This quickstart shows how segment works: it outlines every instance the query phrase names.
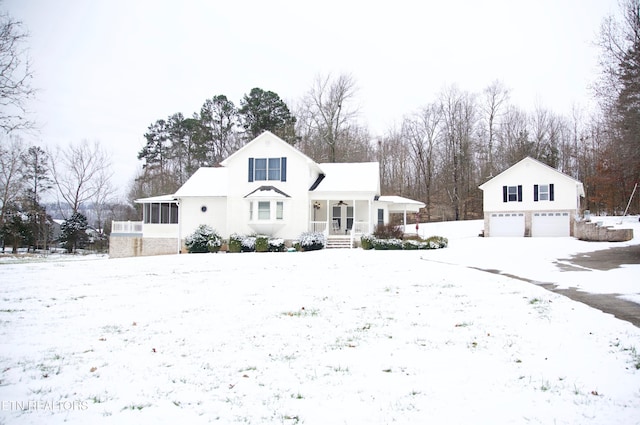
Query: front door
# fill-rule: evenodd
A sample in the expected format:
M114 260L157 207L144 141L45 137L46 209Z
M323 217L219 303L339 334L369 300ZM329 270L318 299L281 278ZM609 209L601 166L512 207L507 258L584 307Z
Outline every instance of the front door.
M346 205L337 205L332 207L332 233L337 234L335 233L345 234L352 229L354 220L354 207Z

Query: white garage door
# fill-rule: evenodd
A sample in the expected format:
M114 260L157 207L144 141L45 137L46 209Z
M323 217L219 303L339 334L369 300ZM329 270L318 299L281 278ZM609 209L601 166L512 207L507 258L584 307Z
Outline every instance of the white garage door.
M557 237L570 236L570 227L569 212L534 212L532 218L532 237Z
M501 237L508 236L523 237L525 230L525 221L523 213L493 213L490 218L490 226L489 237Z

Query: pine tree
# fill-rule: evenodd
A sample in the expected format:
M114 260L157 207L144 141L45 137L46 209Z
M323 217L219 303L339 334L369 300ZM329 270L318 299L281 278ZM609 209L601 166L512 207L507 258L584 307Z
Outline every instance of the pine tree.
M83 244L88 238L86 233L87 225L87 219L83 214L76 212L68 219L63 222L61 226L61 240L65 245L67 252L71 253L77 251L75 250Z
M253 88L249 94L243 97L239 111L242 125L246 132L248 137L252 139L260 135L263 131L267 130L272 132L291 144L295 143L295 132L294 130L296 119L291 113L287 105L276 93L269 91L265 91L259 88Z

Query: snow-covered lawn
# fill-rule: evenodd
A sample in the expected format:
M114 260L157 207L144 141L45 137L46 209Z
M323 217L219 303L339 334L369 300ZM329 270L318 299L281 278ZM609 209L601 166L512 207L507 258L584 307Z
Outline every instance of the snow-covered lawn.
M471 268L495 269L526 278L570 286L626 288L626 294L640 293L639 264L608 271L562 271L553 261L577 253L640 242L636 216L634 241L621 244L592 244L568 238L477 238L482 222L421 226L421 232L449 237L451 246L440 251L403 251L327 250L303 253L198 254L126 259L83 257L78 261L6 261L0 264L0 423L10 424L41 423L110 424L171 423L336 424L640 424L640 328L524 281Z

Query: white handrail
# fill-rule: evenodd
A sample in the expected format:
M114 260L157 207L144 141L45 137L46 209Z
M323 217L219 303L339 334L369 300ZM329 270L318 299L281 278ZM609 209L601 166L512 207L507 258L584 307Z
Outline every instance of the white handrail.
M122 234L142 233L143 221L112 221L111 233Z

